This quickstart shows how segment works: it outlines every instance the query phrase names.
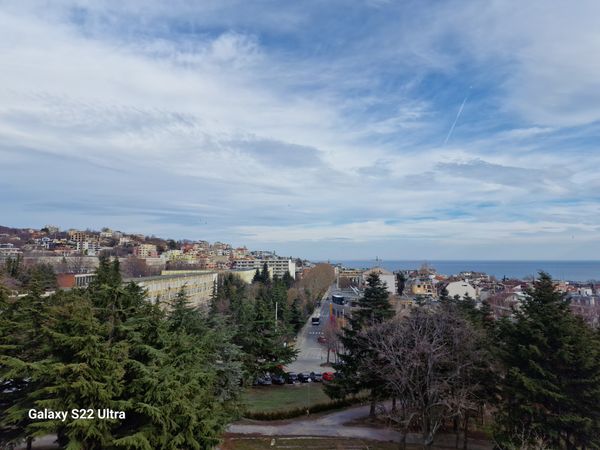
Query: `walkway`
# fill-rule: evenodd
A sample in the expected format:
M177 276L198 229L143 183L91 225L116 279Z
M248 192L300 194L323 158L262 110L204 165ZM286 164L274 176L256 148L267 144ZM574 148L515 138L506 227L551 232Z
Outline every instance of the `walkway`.
M369 412L369 405L365 405L348 409L311 419L292 419L292 421L268 422L237 423L230 426L228 432L232 434L241 434L271 436L310 436L356 438L380 441L389 441L400 442L401 433L390 428L376 428L356 426L344 426L345 423L368 416ZM455 435L441 435L436 438L436 445L454 447ZM476 450L488 450L492 448L490 444L484 441L469 440L469 449ZM414 444L420 444L420 435L411 433L407 437L407 443Z

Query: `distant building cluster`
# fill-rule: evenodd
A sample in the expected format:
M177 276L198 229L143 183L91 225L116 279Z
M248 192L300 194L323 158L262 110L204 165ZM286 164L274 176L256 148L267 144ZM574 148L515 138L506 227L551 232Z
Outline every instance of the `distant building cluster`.
M468 271L452 275L439 274L433 267L425 265L418 269L392 272L380 267L365 269L349 268L340 266L336 267L338 287L348 297L356 297L364 287L369 274L376 272L387 287L391 300L398 310L408 309L418 303L434 303L443 298L462 300L472 299L479 308L486 302L496 318L508 316L514 313L528 296L527 292L532 286L533 280L505 279L499 280L485 273ZM597 325L600 320L600 284L562 281L556 280L556 290L564 294L572 309L592 324Z
M85 287L92 281L101 255L118 258L125 280L134 281L147 290L149 299L153 301L170 302L183 286L191 301L198 306L206 305L214 292L218 273L227 272L234 273L246 282L251 283L257 269L261 271L266 263L269 275L281 277L288 273L294 278L302 276L302 272L311 263L289 257L281 257L270 251L251 251L244 247L234 247L228 243L218 242L211 243L204 240L191 241L187 240L179 241L123 232L105 228L99 231L70 229L62 231L58 226L47 225L40 229L17 229L0 226L0 265L11 259L21 261L25 264L42 263L51 265L57 274L59 288Z

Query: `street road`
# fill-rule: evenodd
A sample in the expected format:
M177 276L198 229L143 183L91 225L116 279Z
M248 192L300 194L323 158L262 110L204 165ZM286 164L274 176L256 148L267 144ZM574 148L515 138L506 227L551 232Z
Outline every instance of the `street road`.
M297 373L304 372L321 372L329 370L320 365L326 361L326 348L318 342L318 338L323 332L325 326L329 318L329 303L327 299L336 285L332 285L327 291L322 298L320 308L316 308L315 311L311 317L320 316L320 325L312 325L310 316L299 333L295 344L299 352L297 359L287 366L288 371Z
M288 371L297 373L304 372L316 372L331 371L331 367L322 367L321 364L327 362L327 351L326 347L318 342L318 337L322 335L325 327L330 320L330 303L329 299L332 293L341 292L334 283L329 288L321 300L321 307L316 309L312 316L308 318L306 323L301 330L296 340L296 347L299 351L298 358L292 363L287 366ZM344 291L343 294L348 301L345 305L332 304L332 309L335 316L341 319L341 324L344 325L344 318L349 317L351 308L350 301L358 297L349 291ZM312 325L311 318L316 316L320 317L320 325ZM330 361L333 361L334 355L330 354Z

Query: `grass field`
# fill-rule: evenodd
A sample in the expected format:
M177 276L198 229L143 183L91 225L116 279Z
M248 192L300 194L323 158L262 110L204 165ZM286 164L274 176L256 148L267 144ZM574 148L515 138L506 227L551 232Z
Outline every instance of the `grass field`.
M398 443L370 441L361 439L327 438L277 437L273 438L267 437L229 437L225 441L221 448L224 450L252 450L275 449L283 449L292 450L296 449L309 450L398 450ZM416 449L422 447L408 445L408 449Z
M308 383L304 384L273 386L250 387L243 395L243 401L248 412L273 412L305 407L320 403L328 403L330 400L324 392L322 383Z

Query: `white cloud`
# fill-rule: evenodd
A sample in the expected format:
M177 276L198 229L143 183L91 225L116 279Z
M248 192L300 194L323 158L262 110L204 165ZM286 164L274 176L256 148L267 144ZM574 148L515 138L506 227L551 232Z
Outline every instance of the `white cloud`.
M568 14L556 5L543 9L537 1L527 7L495 1L487 11L458 1L431 10L412 3L400 13L396 2L378 2L370 22L332 27L319 6L270 8L262 4L252 16L242 2L183 2L172 9L159 2L133 2L115 10L108 4L64 1L54 11L38 11L39 3L0 8L0 155L13 170L3 180L12 192L23 191L19 202L8 206L14 217L47 222L45 215L62 213L85 226L96 226L95 220L124 222L130 204L132 228L198 238L197 233L214 233L216 238L270 243L338 241L357 242L388 239L438 240L455 243L468 238L486 243L499 237L516 245L531 237L553 243L575 232L590 240L600 215L595 198L599 155L586 150L586 163L550 148L566 127L598 121L596 92L600 71L590 55L597 53L598 36L588 16L597 8L592 2ZM448 146L440 147L452 118L470 76L481 79L489 75L500 85L466 106L488 110L466 110ZM554 36L562 15L571 34ZM27 187L17 171L25 167L31 172ZM237 7L240 13L227 17Z

